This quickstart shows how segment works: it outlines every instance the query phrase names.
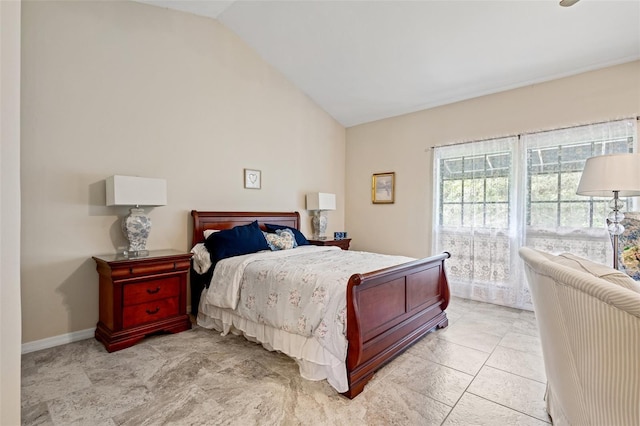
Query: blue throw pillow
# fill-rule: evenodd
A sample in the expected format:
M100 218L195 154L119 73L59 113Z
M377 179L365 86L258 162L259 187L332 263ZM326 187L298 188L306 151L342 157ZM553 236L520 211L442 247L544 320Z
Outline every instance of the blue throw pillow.
M204 242L205 246L210 253L214 263L220 260L230 257L253 253L263 250L270 250L267 242L257 222L256 220L250 224L239 226L211 234Z
M266 230L275 234L276 230L284 229L288 229L292 231L295 237L298 246L304 245L308 245L310 244L304 235L298 230L294 228L283 225L271 224L264 224Z

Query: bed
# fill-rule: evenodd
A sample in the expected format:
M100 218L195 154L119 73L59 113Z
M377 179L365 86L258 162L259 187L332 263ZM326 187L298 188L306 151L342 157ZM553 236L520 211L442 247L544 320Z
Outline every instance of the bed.
M345 294L346 299L345 320L345 357L337 367L346 378L346 386L339 387L330 382L336 389L348 398L353 398L360 393L377 370L433 329L447 327L448 321L445 311L449 303L450 295L443 262L450 256L447 252L432 257L404 262L396 265L372 271L352 274L346 283ZM192 210L193 223L192 247L205 241L204 231L229 229L256 221L263 230L265 224L274 224L299 230L300 217L298 212L210 212ZM227 308L212 307L199 298L206 293L212 271L204 274L196 273L192 266L191 277L191 300L192 312L198 319L199 324L208 320L206 311L214 310L219 318L231 316L237 320L236 312ZM270 349L280 350L298 361L302 376L303 367L294 350L290 351L261 340L260 336L246 336ZM325 247L336 251L348 255L335 247ZM337 256L341 253L329 253L325 255ZM311 337L306 343L314 344Z

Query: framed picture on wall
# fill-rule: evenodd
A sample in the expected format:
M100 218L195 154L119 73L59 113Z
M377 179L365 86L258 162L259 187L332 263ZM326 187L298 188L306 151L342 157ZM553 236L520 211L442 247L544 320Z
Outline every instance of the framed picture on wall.
M371 190L372 198L372 203L377 204L394 203L395 195L395 172L389 172L385 173L381 173L373 174L372 179L372 186Z
M250 189L261 189L261 171L253 169L244 169L244 187Z

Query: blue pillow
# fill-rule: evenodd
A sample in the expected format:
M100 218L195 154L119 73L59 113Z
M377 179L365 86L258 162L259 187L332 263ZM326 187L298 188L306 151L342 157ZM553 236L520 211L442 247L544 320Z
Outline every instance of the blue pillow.
M277 230L284 229L288 229L292 231L295 237L298 246L304 245L308 245L310 244L304 235L298 230L294 228L283 225L271 224L264 224L266 230L273 233Z
M263 250L270 250L267 242L256 220L255 221L250 224L239 226L211 234L204 242L205 246L211 255L212 262L216 262L223 259L230 257L253 253Z

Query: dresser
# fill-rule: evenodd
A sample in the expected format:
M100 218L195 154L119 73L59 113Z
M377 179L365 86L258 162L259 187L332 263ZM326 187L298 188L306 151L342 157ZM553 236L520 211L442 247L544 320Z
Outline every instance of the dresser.
M345 238L347 239L333 240L308 240L310 244L320 246L337 246L341 248L343 250L348 250L349 248L351 239L349 238Z
M121 255L108 255L94 256L99 277L99 320L95 334L96 339L105 345L107 351L112 352L132 346L149 334L161 332L175 333L190 329L191 321L186 311L187 299L187 279L190 267L191 254L173 250L150 251L146 257L128 258Z

